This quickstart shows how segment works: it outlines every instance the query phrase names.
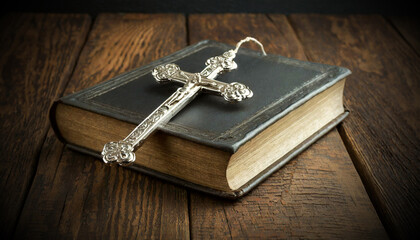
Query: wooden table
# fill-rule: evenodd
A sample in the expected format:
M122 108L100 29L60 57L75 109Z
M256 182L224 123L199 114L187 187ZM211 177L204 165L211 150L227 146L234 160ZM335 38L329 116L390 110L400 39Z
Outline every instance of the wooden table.
M94 18L83 14L8 14L1 18L0 91L1 164L0 169L0 238L34 239L91 238L149 239L160 238L168 239L209 238L220 239L267 238L364 238L407 238L419 235L420 195L420 139L420 93L420 52L418 18L373 15L263 14L191 14L100 14ZM265 44L267 52L300 59L343 66L353 70L345 89L345 105L352 113L344 122L272 176L249 194L237 201L228 201L192 191L120 167L110 168L91 157L67 149L53 134L48 119L48 110L52 102L59 97L104 81L118 74L143 65L203 39L211 39L232 44L246 36L255 36Z

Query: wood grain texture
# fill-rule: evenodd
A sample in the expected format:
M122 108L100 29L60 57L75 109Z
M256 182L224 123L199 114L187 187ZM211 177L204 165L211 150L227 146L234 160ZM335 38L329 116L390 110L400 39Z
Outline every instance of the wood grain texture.
M193 192L190 195L191 234L193 238L212 238L219 239L234 238L238 239L253 238L267 239L272 238L365 238L383 239L387 236L366 193L349 156L337 131L333 130L311 147L265 181L248 195L235 202L225 201ZM246 36L256 36L265 46L268 53L279 54L300 59L306 59L305 54L285 16L280 15L276 26L266 15L242 14L225 14L221 15L191 15L189 19L190 39L192 43L208 38L233 44Z
M190 45L205 39L209 39L229 44L235 46L237 42L248 36L253 36L262 42L267 53L280 54L287 57L293 57L304 61L306 58L302 48L299 44L296 44L296 37L287 21L283 22L282 27L277 28L264 14L220 14L215 15L211 14L194 14L189 16L188 20L189 26L189 33ZM249 48L260 51L260 46L251 42L242 45L242 47Z
M393 237L402 238L412 238L420 235L418 224L420 220L420 182L419 178L420 170L419 158L420 152L420 83L419 79L420 71L420 58L401 37L389 23L379 16L369 16L365 15L353 16L297 15L291 15L290 20L300 39L310 60L347 67L353 71L353 75L348 79L345 94L345 104L351 110L351 115L343 124L340 132L352 156L358 171L362 178L383 222ZM273 17L277 23L282 16Z
M342 239L387 239L386 234L373 208L358 176L349 158L336 130L334 130L265 181L248 195L235 202L225 201L195 193L191 195L191 233L193 238L225 239L229 238L238 239Z
M418 55L419 53L420 55L420 32L419 28L420 24L420 17L418 16L391 16L387 17L397 30L408 43L412 47L414 48Z
M41 153L38 169L15 234L16 238L44 239L48 238L111 239L189 239L188 203L186 190L120 167L107 167L100 161L92 157L68 150L62 146L50 130ZM66 94L97 84L118 74L142 65L180 49L186 46L185 19L183 15L164 14L160 15L130 14L100 14L95 21L87 42L80 56L75 72L66 89Z
M11 236L27 194L36 169L37 160L43 142L48 130L48 110L53 100L61 93L71 74L80 51L85 41L90 25L90 18L86 15L34 14L9 14L1 17L0 26L0 135L2 140L0 144L1 159L0 170L0 238L4 239Z

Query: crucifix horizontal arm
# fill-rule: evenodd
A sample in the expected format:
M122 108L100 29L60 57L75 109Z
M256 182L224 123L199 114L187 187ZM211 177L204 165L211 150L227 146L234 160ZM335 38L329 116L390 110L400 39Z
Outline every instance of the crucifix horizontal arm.
M241 101L244 99L252 97L253 93L249 88L243 84L235 82L231 83L227 83L204 77L200 72L198 80L195 84L197 85L202 89L223 96L225 100L230 102ZM180 70L179 66L175 64L168 64L159 66L153 70L152 74L158 82L162 83L170 81L174 81L179 83L186 84L190 81L196 78L197 73L191 73ZM204 70L205 72L207 68Z

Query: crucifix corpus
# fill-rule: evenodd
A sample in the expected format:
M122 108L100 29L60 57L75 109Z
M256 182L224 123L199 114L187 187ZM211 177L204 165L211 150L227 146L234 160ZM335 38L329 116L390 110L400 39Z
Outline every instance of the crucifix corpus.
M134 152L140 147L148 136L157 129L158 126L166 123L190 102L194 99L201 90L220 95L226 100L230 102L238 102L253 96L251 89L243 84L235 82L229 84L214 79L220 74L237 68L237 64L233 60L236 56L237 51L244 42L253 41L260 46L263 54L266 55L262 44L256 38L248 37L238 42L235 49L228 50L221 55L210 58L206 61L206 67L199 73L191 73L182 71L178 65L171 63L158 66L152 70L152 74L158 83L163 83L172 81L184 84L137 126L125 139L115 142L110 142L105 145L101 154L104 162L108 164L117 163L120 165L125 166L132 164L135 160L136 156Z

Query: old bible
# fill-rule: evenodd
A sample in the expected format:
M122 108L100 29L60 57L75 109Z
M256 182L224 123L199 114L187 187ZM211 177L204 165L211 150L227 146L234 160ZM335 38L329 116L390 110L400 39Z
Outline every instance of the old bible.
M225 83L242 82L252 89L254 96L244 102L230 103L217 96L202 93L166 124L162 124L157 132L151 135L135 153L135 162L129 168L187 187L224 197L235 198L242 196L343 120L349 113L344 109L342 100L345 78L351 73L348 69L336 66L301 61L276 55L263 55L259 52L247 49L240 49L236 57L237 69L219 76L218 80ZM61 98L52 105L50 112L50 119L57 136L72 149L100 157L104 144L117 139L123 139L129 133L179 87L170 82L164 86L157 84L152 75L152 70L162 64L174 63L184 70L193 73L201 71L207 59L233 48L229 45L207 40L188 47L173 54L92 87Z

